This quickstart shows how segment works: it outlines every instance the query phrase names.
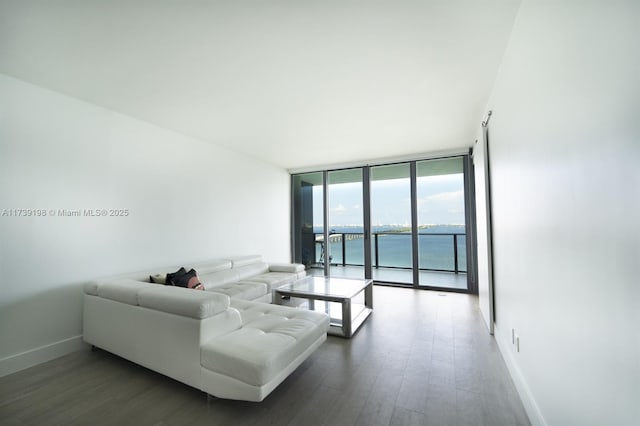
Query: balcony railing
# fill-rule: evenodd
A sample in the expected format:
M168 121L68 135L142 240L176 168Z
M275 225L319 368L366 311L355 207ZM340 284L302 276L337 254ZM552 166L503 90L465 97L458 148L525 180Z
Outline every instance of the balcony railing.
M466 272L466 233L422 233L418 232L419 269L423 271ZM411 233L401 232L388 232L380 231L372 233L373 239L372 253L373 267L378 268L412 269ZM353 266L364 266L363 244L355 242L364 238L364 234L355 232L332 232L329 236L330 249L328 256L332 265ZM323 264L327 256L324 243L324 234L314 233L316 245L316 263L319 265Z

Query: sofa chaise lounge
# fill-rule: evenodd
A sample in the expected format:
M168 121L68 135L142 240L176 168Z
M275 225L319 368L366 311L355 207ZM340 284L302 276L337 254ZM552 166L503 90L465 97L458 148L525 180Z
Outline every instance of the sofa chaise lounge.
M195 290L149 283L149 275L159 272L172 272L171 268L89 282L84 287L84 310L83 331L86 342L201 390L216 397L260 402L325 341L329 323L328 316L320 313L263 303L271 300L272 289L305 275L303 265L266 265L258 255L212 261L193 266L198 272L206 291Z

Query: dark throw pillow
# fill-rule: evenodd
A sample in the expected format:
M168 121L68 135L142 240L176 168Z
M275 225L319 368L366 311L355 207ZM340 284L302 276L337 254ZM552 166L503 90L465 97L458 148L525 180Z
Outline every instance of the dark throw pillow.
M179 270L173 273L167 273L166 277L166 281L165 284L175 286L174 281L176 277L186 274L187 272L183 266Z
M195 289L204 289L198 278L197 273L194 269L189 270L188 272L181 268L182 269L173 274L167 274L167 284L176 286L181 287ZM170 280L169 275L172 275ZM181 271L185 271L182 274Z

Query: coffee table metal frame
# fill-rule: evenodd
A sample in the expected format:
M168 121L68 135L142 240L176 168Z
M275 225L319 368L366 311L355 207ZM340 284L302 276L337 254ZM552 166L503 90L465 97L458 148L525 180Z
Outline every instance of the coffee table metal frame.
M295 282L283 286L274 290L274 299L276 304L283 304L282 297L287 297L306 299L308 300L309 310L314 310L316 300L321 301L341 303L342 317L341 325L332 320L328 334L349 338L354 334L369 316L372 312L373 308L373 280L369 279L355 279L309 276ZM338 282L342 281L346 281L349 286L349 290L337 291L314 291L307 288L315 279L315 283L324 283L326 287L330 285L332 279L334 285L339 285ZM361 311L354 317L352 317L352 299L364 291L364 305Z

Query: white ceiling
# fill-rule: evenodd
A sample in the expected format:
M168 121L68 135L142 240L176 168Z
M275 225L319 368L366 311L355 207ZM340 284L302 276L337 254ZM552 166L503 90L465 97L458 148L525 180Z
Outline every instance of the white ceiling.
M251 155L287 169L407 155L466 147L472 144L515 19L520 0L360 1L337 0L119 1L4 1L0 1L0 72L167 128Z

